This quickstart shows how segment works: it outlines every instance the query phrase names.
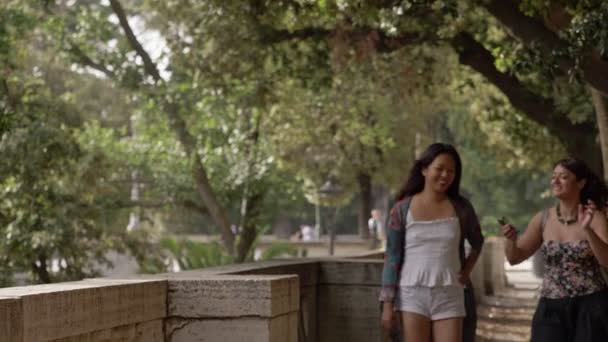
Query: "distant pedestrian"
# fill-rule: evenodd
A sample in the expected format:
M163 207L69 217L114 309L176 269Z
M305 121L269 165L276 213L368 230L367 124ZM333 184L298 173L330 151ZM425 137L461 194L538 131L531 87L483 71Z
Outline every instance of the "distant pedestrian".
M382 243L385 239L384 238L384 226L382 216L382 212L378 209L374 209L370 212L371 216L368 221L369 234L371 243L370 244L370 249L376 249L382 247Z
M311 241L315 240L314 228L309 225L301 225L300 228L302 239L302 241Z

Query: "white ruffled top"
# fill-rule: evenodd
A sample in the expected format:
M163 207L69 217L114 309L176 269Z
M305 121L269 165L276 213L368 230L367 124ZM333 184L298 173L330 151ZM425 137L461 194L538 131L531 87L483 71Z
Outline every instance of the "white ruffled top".
M400 286L425 286L429 287L444 286L460 286L457 275L460 269L459 249L460 233L459 219L455 216L441 219L425 221L415 221L409 210L406 221L404 249L404 260L400 276Z

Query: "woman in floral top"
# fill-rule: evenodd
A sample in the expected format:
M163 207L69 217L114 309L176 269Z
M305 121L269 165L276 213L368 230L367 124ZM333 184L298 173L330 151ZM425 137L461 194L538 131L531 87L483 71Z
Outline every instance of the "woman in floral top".
M608 194L607 186L582 161L572 158L559 160L554 167L551 183L552 192L558 201L555 207L546 209L538 213L533 217L524 233L519 237L514 227L509 224L502 227L503 234L507 239L505 251L507 259L512 265L522 262L540 248L544 259L545 269L539 302L532 323L531 342L570 342L608 342L608 287L601 273L600 265L608 265L608 225L604 209Z

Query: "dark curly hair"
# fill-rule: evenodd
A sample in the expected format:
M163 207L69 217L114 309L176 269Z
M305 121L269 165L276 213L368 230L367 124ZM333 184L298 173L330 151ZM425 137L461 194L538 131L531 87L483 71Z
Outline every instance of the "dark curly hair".
M565 168L574 174L577 180L586 180L584 187L580 190L580 202L584 204L589 200L591 200L595 203L597 207L601 209L605 208L608 197L608 189L605 182L598 176L580 159L571 157L563 159L556 162L554 166L555 167L559 165Z

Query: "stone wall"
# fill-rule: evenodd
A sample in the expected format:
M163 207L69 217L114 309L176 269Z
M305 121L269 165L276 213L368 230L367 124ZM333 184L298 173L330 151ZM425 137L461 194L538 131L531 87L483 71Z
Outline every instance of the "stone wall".
M185 276L179 275L168 280L168 311L165 323L166 341L176 342L207 341L235 342L239 341L266 342L297 342L298 316L300 294L297 276L271 276L259 275L251 276L219 275L209 276L192 274Z
M134 279L92 279L75 282L0 289L0 341L21 342L46 341L76 342L127 341L132 342L234 342L238 341L265 342L327 342L342 341L381 342L379 291L382 268L382 261L377 253L357 258L299 259L235 265L192 271L138 277ZM491 292L504 285L504 259L500 240L489 239L473 276L479 294Z
M490 237L485 240L482 256L478 262L478 265L483 273L479 278L483 279L484 294L491 295L502 293L506 286L506 275L504 266L505 260L504 247L505 249L504 238L500 237Z
M0 341L22 342L39 341L113 341L117 340L163 342L163 319L166 315L166 282L155 280L122 280L96 279L77 282L0 289L0 315L7 318L2 320L0 332Z
M322 262L319 283L319 299L318 321L319 331L318 342L342 341L361 342L381 341L380 316L380 304L378 300L381 286L382 260L359 261L349 260L334 260Z

